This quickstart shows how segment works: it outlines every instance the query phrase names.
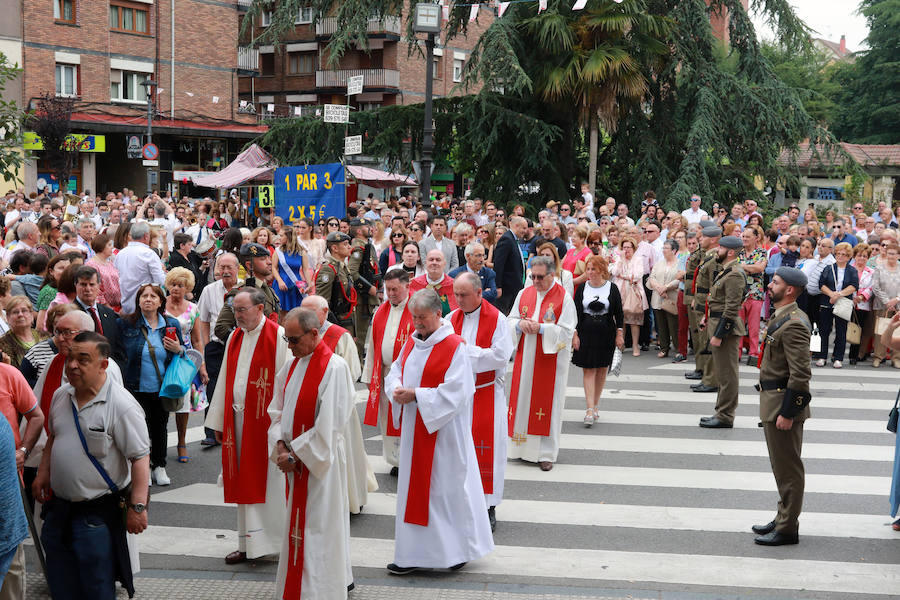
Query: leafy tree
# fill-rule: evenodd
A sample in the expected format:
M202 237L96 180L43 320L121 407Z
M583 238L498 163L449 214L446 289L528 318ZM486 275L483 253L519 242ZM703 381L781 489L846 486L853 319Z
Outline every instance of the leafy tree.
M834 79L836 65L829 64L827 56L816 48L803 52L792 51L774 43L764 43L761 48L762 54L772 65L773 73L788 86L796 90L800 96L807 113L820 124L831 129L835 126L837 106L836 99L840 92L840 87Z
M17 77L21 71L17 65L10 64L6 56L0 51L0 174L6 182L14 182L18 179L15 174L24 164L25 156L22 151L22 132L23 112L15 100L4 99L3 94L9 81Z
M39 98L36 110L28 116L28 125L41 139L43 146L43 154L57 180L62 191L67 192L69 177L78 151L77 146L70 137L71 129L71 116L75 99L58 97L49 92L44 94Z

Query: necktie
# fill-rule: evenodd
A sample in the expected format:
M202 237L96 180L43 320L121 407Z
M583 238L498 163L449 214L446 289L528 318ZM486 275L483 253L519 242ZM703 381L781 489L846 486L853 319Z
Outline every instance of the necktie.
M90 312L94 321L95 325L95 329L97 333L103 335L103 330L102 325L100 321L98 313L95 307L91 307Z

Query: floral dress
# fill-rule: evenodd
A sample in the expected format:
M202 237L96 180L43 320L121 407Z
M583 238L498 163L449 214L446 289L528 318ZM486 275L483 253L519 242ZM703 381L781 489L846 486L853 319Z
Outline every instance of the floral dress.
M208 402L205 392L205 386L200 383L199 376L197 376L191 386L191 390L186 394L181 408L176 413L185 413L203 410L208 406ZM191 332L195 322L199 314L199 305L188 301L187 308L182 314L178 315L167 312L165 313L178 321L182 331L182 337L184 341L184 345L186 349L191 349Z
M765 300L766 294L763 278L764 274L760 273L746 273L749 284L749 293L747 298L754 300ZM767 252L762 248L757 246L748 256L743 249L739 256L739 263L743 265L749 265L761 262L767 258Z

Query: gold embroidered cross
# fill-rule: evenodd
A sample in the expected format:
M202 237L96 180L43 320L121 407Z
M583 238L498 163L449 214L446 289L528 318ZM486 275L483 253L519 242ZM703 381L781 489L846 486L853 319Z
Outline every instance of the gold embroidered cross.
M546 416L546 413L543 412L542 408L535 412L536 417L537 415L539 419L539 421L542 420L543 416Z
M235 447L234 441L231 435L228 435L222 444L225 450L226 459L229 477L234 477L234 463L236 459L234 451Z
M526 435L520 433L516 433L511 438L513 442L514 443L518 446L526 442L528 438L527 437Z
M295 524L290 537L293 550L293 565L296 566L298 555L300 552L300 546L303 540L302 533L300 529L300 509L298 508L295 514Z
M257 395L256 418L258 419L262 418L266 408L266 400L268 384L268 368L264 368L260 370L260 374L257 380L253 381L252 385L257 388Z

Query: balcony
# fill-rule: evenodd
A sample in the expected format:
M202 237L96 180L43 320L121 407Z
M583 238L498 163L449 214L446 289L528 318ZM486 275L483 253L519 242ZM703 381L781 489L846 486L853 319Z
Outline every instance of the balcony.
M378 19L369 19L367 25L367 33L370 35L388 35L395 36L399 38L401 34L401 22L400 17L394 16L385 17L383 21ZM316 35L319 37L327 37L332 35L336 32L337 26L337 20L333 17L325 17L316 24Z
M253 3L253 0L237 0L237 8L241 11L245 11L251 7Z
M364 88L375 88L382 89L399 87L399 71L386 69L348 69L342 70L316 71L316 88L335 89L346 88L348 78L360 75L364 76L363 84Z
M259 51L257 48L243 47L238 47L238 59L237 66L239 73L253 75L259 73Z

